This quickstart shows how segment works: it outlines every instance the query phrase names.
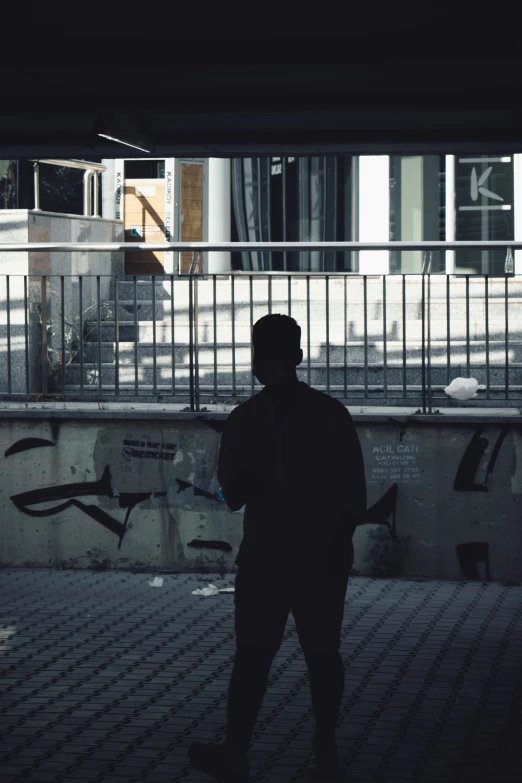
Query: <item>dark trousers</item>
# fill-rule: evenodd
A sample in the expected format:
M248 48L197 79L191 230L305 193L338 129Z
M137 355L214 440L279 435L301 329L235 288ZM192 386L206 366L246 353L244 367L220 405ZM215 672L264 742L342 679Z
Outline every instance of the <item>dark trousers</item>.
M332 566L319 575L302 575L281 574L248 566L239 566L235 581L235 611L236 655L228 695L228 723L227 742L243 751L247 752L265 691L272 661L280 646L290 610L294 616L298 637L307 663L316 728L314 738L314 747L319 750L329 747L335 740L336 723L344 687L344 667L339 651L345 598L351 564L339 566Z

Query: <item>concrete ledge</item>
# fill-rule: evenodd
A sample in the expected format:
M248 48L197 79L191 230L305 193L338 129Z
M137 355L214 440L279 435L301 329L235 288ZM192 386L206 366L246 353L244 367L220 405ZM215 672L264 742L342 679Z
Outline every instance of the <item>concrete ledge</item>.
M212 419L224 420L236 406L232 404L212 405L203 406L205 409L198 412L187 410L187 405L179 404L144 403L72 402L60 402L0 402L0 419L49 419L150 420L154 421ZM423 415L417 412L419 407L407 407L347 406L355 421L362 422L391 421L395 422L450 423L507 423L522 424L522 408L443 408L437 413Z

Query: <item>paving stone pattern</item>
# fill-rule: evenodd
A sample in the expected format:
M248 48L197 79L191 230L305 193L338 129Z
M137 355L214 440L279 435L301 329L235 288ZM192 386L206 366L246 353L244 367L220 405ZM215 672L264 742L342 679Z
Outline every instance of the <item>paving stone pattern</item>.
M209 782L213 779L191 768L186 754L191 741L222 741L226 725L226 696L234 654L233 593L201 598L190 593L210 581L221 587L234 586L234 575L164 574L163 588L150 588L151 574L10 568L0 571L0 778L3 783L71 783L93 781L124 783ZM513 782L522 779L522 586L460 581L375 579L354 576L348 585L341 651L346 666L346 685L338 726L338 744L347 781L411 781L415 783ZM305 780L314 724L306 669L291 616L282 645L276 657L251 749L252 780L274 783Z

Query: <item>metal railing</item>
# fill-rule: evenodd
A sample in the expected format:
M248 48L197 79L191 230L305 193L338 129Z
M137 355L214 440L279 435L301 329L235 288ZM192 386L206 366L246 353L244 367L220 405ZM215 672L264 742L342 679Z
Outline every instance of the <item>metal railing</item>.
M300 378L349 404L418 407L421 414L452 403L443 390L456 376L475 377L483 387L471 405L519 407L522 400L522 277L471 275L359 275L347 272L229 272L209 275L200 273L198 252L215 250L414 249L522 248L522 243L393 243L155 243L40 243L0 245L0 265L3 251L81 251L155 249L194 252L189 274L123 278L106 275L5 275L0 278L0 397L4 399L133 400L178 402L197 412L205 403L241 401L261 388L251 372L250 334L254 322L266 312L282 312L294 316L302 328L303 365L297 370Z

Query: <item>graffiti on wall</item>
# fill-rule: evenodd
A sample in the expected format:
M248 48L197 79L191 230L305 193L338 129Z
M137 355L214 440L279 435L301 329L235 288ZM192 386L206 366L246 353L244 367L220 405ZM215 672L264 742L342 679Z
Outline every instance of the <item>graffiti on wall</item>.
M505 425L501 429L495 440L487 466L483 483L475 480L482 460L488 450L489 440L482 427L476 429L461 458L456 472L453 487L456 492L490 492L489 484L503 443L510 429L510 425ZM478 568L479 563L484 563L486 580L489 581L490 575L489 542L473 542L462 543L456 546L456 551L462 576L471 579L480 579Z
M483 428L477 428L464 453L461 459L455 476L454 485L454 491L470 491L485 492L489 491L488 483L493 473L498 456L504 440L510 429L509 425L505 425L501 430L496 439L488 464L486 472L484 483L476 483L475 478L481 461L489 445L489 441L487 437L483 435Z
M171 508L196 507L207 510L212 507L223 510L224 499L216 477L216 457L208 463L205 459L199 460L193 481L187 479L187 466L182 464L180 443L166 442L154 436L133 437L126 431L113 429L110 434L101 432L94 450L98 452L98 479L60 483L28 490L12 495L10 500L22 514L35 518L44 518L58 515L74 507L118 538L118 550L122 545L132 511L141 504L151 501L162 503ZM376 503L371 506L362 524L386 525L395 539L396 522L397 484L393 484ZM35 449L56 448L57 441L39 438L23 438L11 445L5 452L5 458ZM195 538L188 546L231 552L232 546L225 541ZM170 472L163 478L163 489L158 484L158 471L160 464ZM125 510L125 517L119 520L114 512L115 507ZM211 423L209 428L219 432L222 428L222 422ZM85 502L86 497L96 498L96 502ZM198 450L205 451L203 443Z
M94 462L94 476L89 476L90 469L83 468L83 481L78 474L71 482L64 480L64 443L60 439L59 429L51 429L51 438L35 437L18 439L4 451L10 461L34 452L36 466L42 465L42 472L36 473L38 484L10 495L10 502L24 515L34 518L58 517L73 507L117 539L119 548L137 516L135 509L166 508L170 511L185 510L190 513L181 519L211 519L213 511L222 512L225 507L216 474L219 438L224 422L207 422L165 432L157 428L111 426L96 431L94 449L89 445L88 465L92 469L91 454ZM504 523L496 518L497 498L522 494L522 434L519 427L478 427L468 433L447 431L448 458L438 463L429 452L430 440L413 432L388 430L389 442L371 440L365 452L368 483L372 483L372 468L384 465L386 470L374 476L381 486L360 525L378 526L379 530L368 532L380 545L400 549L401 543L398 515L399 501L401 517L425 506L416 517L421 530L428 507L435 508L446 493L461 530L481 524L485 528ZM478 565L484 565L486 578L490 578L490 541L473 539L464 533L453 545L462 576L478 579ZM231 524L221 539L209 531L206 537L196 532L204 527L198 522L186 522L192 540L184 539L186 546L230 552L232 547L227 538L236 536L237 526ZM56 466L57 481L45 481L46 465L40 455L52 453ZM478 503L471 505L465 500L468 493L476 493ZM177 514L166 514L165 519L175 524L180 518ZM414 485L422 482L426 488L417 489ZM429 511L433 519L437 517L436 511ZM509 508L515 509L516 498ZM148 518L142 514L138 521Z
M424 444L410 433L409 441L403 443L404 429L400 431L399 443L395 439L397 434L390 432L390 440L371 445L367 467L368 484L384 484L393 481L392 487L375 506L388 505L388 511L393 511L392 540L398 541L393 503L397 501L397 492L394 499L391 490L394 485L418 485L427 482L449 495L440 499L444 503L451 499L451 492L464 493L501 493L504 499L522 493L522 434L519 427L508 424L499 426L477 427L471 435L457 459L456 467L452 475L449 461L435 464L438 475L434 476L423 458ZM480 579L478 567L483 564L486 581L490 579L490 541L465 540L455 545L455 552L462 577L472 579ZM463 513L459 519L459 526L496 525L498 511L493 500L485 504L486 497L475 505L455 503L454 508L458 516L460 508ZM414 503L420 508L425 504L425 493L417 493ZM452 444L459 441L461 435L448 440L448 454L452 453ZM451 484L447 487L445 472L449 467L451 473L446 477ZM383 536L370 534L380 540Z
M109 465L105 465L100 479L96 480L58 484L26 491L10 496L11 500L18 510L29 516L42 518L57 515L72 507L77 508L118 538L118 548L120 548L127 529L130 514L139 504L149 500L168 498L172 501L174 494L180 496L180 500L171 504L179 507L184 501L183 495L191 492L193 496L222 504L219 496L180 478L174 478L166 490L130 491L120 492L116 486ZM174 460L176 444L124 439L123 444L122 455L130 458ZM33 449L56 446L56 442L38 438L25 438L16 442L4 452L7 457ZM119 508L126 509L124 521L119 520L99 505L86 503L77 498L89 496L117 500ZM198 540L193 546L230 551L231 547L227 542ZM57 501L64 501L45 508L33 508L42 504L54 503Z

